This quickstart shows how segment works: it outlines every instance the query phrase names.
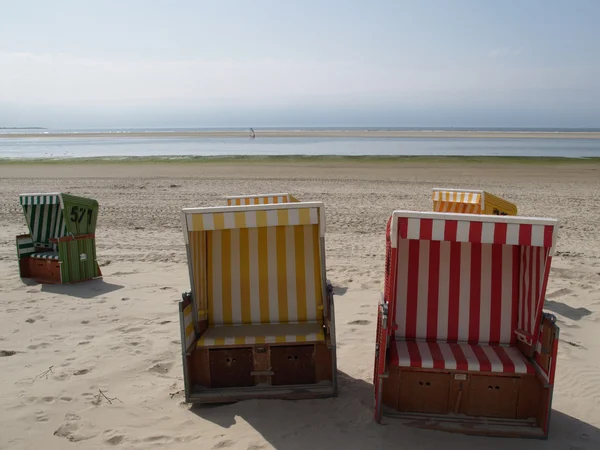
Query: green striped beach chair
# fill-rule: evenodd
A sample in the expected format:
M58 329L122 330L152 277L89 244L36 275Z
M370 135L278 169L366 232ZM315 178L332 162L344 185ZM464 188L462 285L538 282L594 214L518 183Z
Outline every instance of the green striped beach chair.
M65 284L89 280L101 276L101 272L96 260L95 231L98 214L98 202L93 199L58 193L36 194L21 194L19 198L30 234L16 236L17 253L21 278L30 278L42 283Z

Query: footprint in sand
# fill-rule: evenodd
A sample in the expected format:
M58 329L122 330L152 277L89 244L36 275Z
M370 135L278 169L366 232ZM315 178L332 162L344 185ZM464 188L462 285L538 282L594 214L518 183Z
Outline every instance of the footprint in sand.
M7 350L0 350L0 357L5 357L12 356L18 353L17 351Z
M91 322L87 320L83 320L82 322L81 320L81 324L88 324Z
M73 371L73 375L78 376L84 375L90 372L92 370L90 369L82 369L78 370L77 369L74 373Z
M24 321L31 324L36 322L36 320L32 318L29 318Z
M96 436L98 434L94 431L94 427L91 422L83 420L75 414L70 413L65 415L65 420L54 433L55 436L62 437L72 442L78 442L90 439Z
M349 322L346 324L353 325L368 325L372 322L368 320L355 320L350 322Z
M120 444L124 441L125 437L123 434L119 434L119 433L113 430L106 430L103 434L103 441L110 445L115 445L115 446Z
M219 449L232 447L235 444L234 441L230 440L224 440L219 442L212 447L212 449Z
M158 362L148 369L149 372L164 374L168 373L172 368L175 364L171 362Z
M43 411L36 411L35 414L35 420L38 422L47 422L49 419L47 414Z

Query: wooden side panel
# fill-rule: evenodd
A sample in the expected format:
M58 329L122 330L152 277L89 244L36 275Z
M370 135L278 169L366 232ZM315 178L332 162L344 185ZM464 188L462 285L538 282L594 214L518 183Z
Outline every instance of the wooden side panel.
M512 418L516 417L520 378L518 377L506 377L486 375L471 375L469 398L465 410L465 414L473 416Z
M315 346L315 367L316 373L315 375L317 383L324 380L327 380L331 381L333 379L332 354L332 350L328 348L326 343L317 343Z
M315 369L315 345L294 345L292 346L271 346L271 363L274 374L272 378L272 385L313 384L316 382Z
M525 419L533 417L536 418L536 422L541 425L539 421L540 412L544 410L543 399L544 389L540 380L536 375L527 375L522 377L517 408L516 418L521 419Z
M61 270L59 262L55 260L49 260L30 258L24 258L22 261L21 269L23 273L27 274L26 278L31 278L39 282L45 283L60 284L61 282Z
M450 374L446 373L432 373L412 371L402 371L400 379L398 410L403 411L430 413L446 413L448 410L448 396L450 380Z
M189 379L192 386L197 385L208 388L211 386L209 351L207 348L202 348L198 347L192 354L186 357L189 373Z
M388 377L383 379L382 392L381 391L382 399L382 403L386 406L398 411L398 402L400 387L400 369L396 367L389 368Z

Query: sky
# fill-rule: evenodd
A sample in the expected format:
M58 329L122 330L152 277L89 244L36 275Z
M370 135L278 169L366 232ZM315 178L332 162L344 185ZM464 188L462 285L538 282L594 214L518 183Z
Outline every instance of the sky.
M41 126L51 128L154 127L369 126L478 127L600 127L600 0L513 0L378 0L253 0L176 0L52 0L0 0L0 126Z

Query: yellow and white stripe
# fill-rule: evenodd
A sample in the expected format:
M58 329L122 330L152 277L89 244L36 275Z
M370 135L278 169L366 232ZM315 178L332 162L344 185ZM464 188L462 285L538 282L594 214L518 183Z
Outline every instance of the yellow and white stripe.
M276 194L264 194L254 195L232 196L226 197L228 207L229 206L251 205L266 204L278 204L282 203L299 202L294 197L287 193L280 193Z
M322 314L322 294L321 251L318 224L306 225L263 227L190 232L190 245L194 276L195 298L199 299L199 311L208 310L209 325L256 324L316 321Z
M183 318L185 333L185 346L186 350L190 348L190 346L194 343L195 335L193 321L193 309L191 304L190 304L184 308L183 313Z
M280 343L312 342L319 341L324 341L323 325L319 322L313 323L291 324L238 325L213 327L208 329L198 341L197 346L217 346Z
M457 213L480 214L482 210L483 191L464 191L444 189L433 189L432 200L433 198L433 210L436 212L448 212Z
M187 227L188 231L205 231L233 229L297 225L311 225L319 223L319 209L315 207L307 207L305 208L267 209L255 210L247 210L207 212L199 214L191 214L187 215ZM230 208L240 208L238 207L227 207Z

